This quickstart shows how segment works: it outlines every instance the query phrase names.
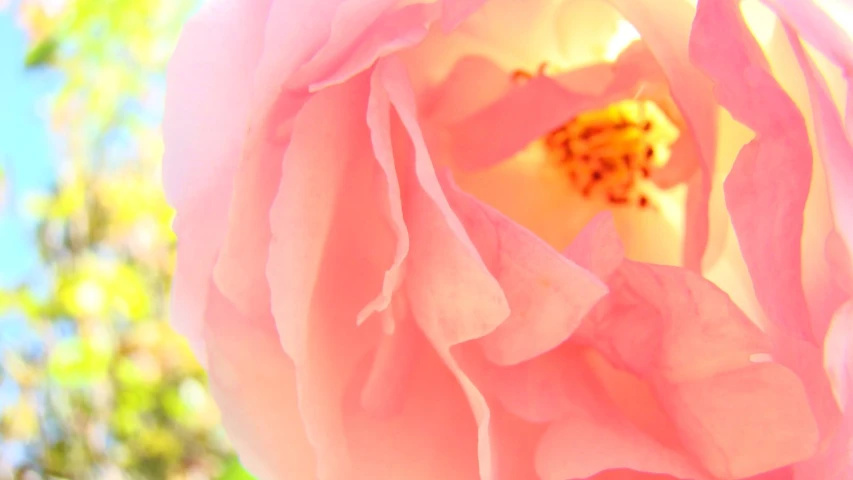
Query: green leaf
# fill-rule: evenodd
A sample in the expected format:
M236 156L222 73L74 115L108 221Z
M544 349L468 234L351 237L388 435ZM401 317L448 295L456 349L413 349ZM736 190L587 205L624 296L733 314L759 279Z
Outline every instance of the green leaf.
M66 387L76 387L85 386L107 378L110 363L113 353L112 346L104 342L93 339L67 338L56 344L51 352L48 364L48 373L55 382Z
M33 69L48 66L52 63L59 47L59 43L53 36L48 36L36 44L30 49L25 58L24 64L26 69Z
M240 463L238 458L235 456L228 460L223 468L222 472L217 478L217 480L256 480L254 476L249 473Z

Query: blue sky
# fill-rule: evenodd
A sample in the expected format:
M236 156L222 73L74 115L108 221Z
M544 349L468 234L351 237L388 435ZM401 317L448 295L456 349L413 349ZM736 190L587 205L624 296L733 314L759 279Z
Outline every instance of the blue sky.
M39 271L39 260L34 240L34 223L25 210L25 200L28 195L49 189L54 182L56 154L54 137L49 130L47 106L48 97L60 84L60 78L54 73L42 71L26 72L23 67L27 39L10 10L0 11L0 166L6 177L0 209L0 288L7 288L18 284ZM0 317L0 348L34 344L37 339L22 316L13 314ZM0 404L9 398L8 385L0 385Z
M24 210L24 200L28 194L49 188L54 179L55 141L48 129L47 112L47 97L59 84L59 78L54 74L42 71L28 72L23 69L23 61L26 51L26 36L16 23L13 12L6 10L0 13L0 167L5 173L7 182L4 202L0 207L0 287L7 287L21 281L23 276L35 269L38 260L33 243L31 223Z
M0 189L0 284L0 288L13 286L38 267L38 258L33 239L33 224L24 211L24 200L29 194L50 188L55 176L53 138L47 127L46 96L59 85L59 78L46 72L24 72L23 61L26 51L26 38L23 31L17 25L11 9L0 11L0 167L6 176L6 185ZM0 316L0 348L35 343L35 333L28 328L25 319L19 315ZM14 401L18 389L11 381L0 382L0 407ZM21 444L4 444L0 454L5 460L14 462L22 456Z

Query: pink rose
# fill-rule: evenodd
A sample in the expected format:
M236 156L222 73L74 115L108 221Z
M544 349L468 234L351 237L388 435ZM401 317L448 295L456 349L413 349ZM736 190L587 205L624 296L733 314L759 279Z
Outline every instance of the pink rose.
M766 7L733 0L646 0L432 0L210 0L186 27L168 74L164 178L179 240L171 316L207 369L226 427L245 465L262 479L648 480L653 479L853 480L853 277L849 253L853 236L853 102L840 109L853 67L853 42L830 15L809 0L765 0Z

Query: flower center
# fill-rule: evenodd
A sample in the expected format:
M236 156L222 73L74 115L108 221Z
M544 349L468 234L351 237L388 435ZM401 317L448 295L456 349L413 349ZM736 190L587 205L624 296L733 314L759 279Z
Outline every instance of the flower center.
M598 110L584 112L546 135L544 141L549 157L566 175L572 186L585 197L602 200L613 206L630 205L646 208L652 204L647 193L650 185L648 181L654 169L661 167L669 160L670 148L678 137L679 131L655 103L647 100L624 100Z

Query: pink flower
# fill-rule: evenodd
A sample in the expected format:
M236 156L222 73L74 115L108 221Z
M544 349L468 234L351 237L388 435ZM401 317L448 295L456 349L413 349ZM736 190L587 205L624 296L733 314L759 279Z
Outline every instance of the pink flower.
M206 367L228 431L245 465L261 479L323 479L642 480L655 479L850 480L853 476L853 277L849 254L853 235L853 107L839 108L853 68L853 41L830 16L809 0L766 0L766 7L744 2L747 25L735 0L612 0L608 2L532 0L315 0L210 0L186 27L168 74L164 176L179 241L171 317Z

